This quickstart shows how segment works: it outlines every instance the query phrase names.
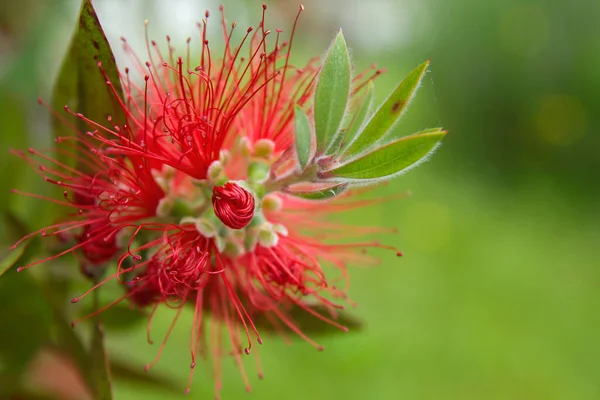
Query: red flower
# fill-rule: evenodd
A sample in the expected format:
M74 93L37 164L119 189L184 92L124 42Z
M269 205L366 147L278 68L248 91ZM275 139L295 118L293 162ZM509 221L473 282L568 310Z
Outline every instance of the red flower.
M164 304L177 310L173 325L187 302L195 307L190 346L192 373L199 353L205 345L212 352L217 393L221 386L220 359L228 353L220 338L223 328L229 334L231 351L249 388L241 356L250 353L253 339L263 343L253 320L258 316L268 319L277 329L288 328L321 350L290 317L290 307L297 307L343 330L347 329L334 321L337 311L349 303L346 294L348 284L347 263L370 261L362 252L366 247L385 247L376 243L328 244L333 240L381 230L361 229L325 222L326 215L370 203L366 201L344 202L345 196L315 203L282 193L283 183L291 178L298 162L291 156L294 144L294 106L309 108L318 69L314 59L304 68L295 68L289 62L297 17L288 43L280 39L281 30L266 31L264 17L256 29L248 28L239 46L231 44L235 23L229 28L222 16L225 50L220 60L210 49L206 34L208 12L201 26L200 57L197 61L174 58L172 47L165 58L154 41L148 43L148 62L142 64L124 41L135 62L135 69L143 78L141 86L126 68L121 76L125 95L122 100L110 84L127 122L119 126L91 120L64 107L72 115L88 124L90 131L57 140L59 154L75 157L77 167L71 167L34 150L18 154L37 168L45 181L64 188L64 200L46 199L74 210L64 220L30 235L59 236L74 240L70 247L50 257L31 263L27 267L70 253L81 254L88 263L96 264L116 259L117 271L73 302L115 278L126 286L126 294L96 312L128 299L139 307L157 307ZM354 100L367 82L381 72L376 70L372 76L357 75L352 93ZM325 317L307 304L319 304L330 312ZM211 312L210 327L205 327L204 311ZM338 277L325 270L324 263L338 271ZM171 329L156 356L157 362ZM266 41L275 35L273 45ZM243 345L240 332L246 336Z

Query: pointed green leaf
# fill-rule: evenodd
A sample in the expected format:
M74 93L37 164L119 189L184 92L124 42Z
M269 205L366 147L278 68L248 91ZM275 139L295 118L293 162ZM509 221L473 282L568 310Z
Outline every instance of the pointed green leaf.
M417 134L405 137L390 143L378 149L340 166L320 174L325 178L370 179L377 179L392 175L402 171L416 164L424 159L437 145L447 133L443 131L442 132L424 133Z
M320 188L316 190L312 191L307 190L299 191L290 190L286 190L286 193L298 197L309 200L324 200L335 197L345 191L347 187L347 183L340 183L324 188Z
M430 62L426 61L413 70L396 88L381 107L380 107L358 135L355 141L350 144L344 153L345 158L350 158L367 150L375 143L385 135L399 119L413 97Z
M26 247L26 243L22 243L22 244L12 251L10 248L4 250L0 252L0 277L12 267L19 259L22 255Z
M351 67L349 55L346 43L341 30L340 30L328 52L323 63L316 88L314 110L315 131L317 140L317 155L325 154L338 135L340 126L346 110L351 84Z
M52 98L52 107L60 113L66 104L73 110L83 114L88 118L102 124L106 123L108 114L113 117L113 123L121 123L123 119L119 112L117 99L106 82L106 78L99 69L98 65L99 61L118 97L124 97L118 71L113 54L90 0L84 0L81 8L78 25L55 85ZM76 134L64 123L56 118L53 125L55 137L62 136L71 136ZM84 131L90 130L81 120L77 120L76 125L79 130ZM66 161L72 163L75 157L69 157Z
M311 148L312 136L311 128L309 119L305 112L300 107L296 106L295 109L295 148L298 161L301 171L304 171L309 161Z
M366 119L372 114L374 94L374 85L373 80L369 80L366 93L363 98L360 99L361 103L352 119L344 140L344 147L347 148L355 139L358 133L362 127Z
M438 133L443 131L443 128L441 127L435 127L437 128L432 128L426 129L417 133L416 133L412 135L417 135L429 133Z

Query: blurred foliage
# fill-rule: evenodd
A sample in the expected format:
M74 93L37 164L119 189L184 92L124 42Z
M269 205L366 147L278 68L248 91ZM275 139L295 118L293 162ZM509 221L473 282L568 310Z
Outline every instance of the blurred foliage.
M408 40L397 40L398 46L362 46L350 26L344 26L355 62L362 67L374 61L390 70L376 82L376 96L382 101L398 78L419 62L431 58L433 70L426 75L423 91L414 102L398 132L414 132L425 126L443 125L450 133L434 160L391 185L377 190L376 195L389 196L410 187L414 197L353 214L347 222L400 228L402 233L382 239L403 249L404 259L382 253L382 265L373 269L354 268L351 296L361 306L353 313L368 322L365 333L323 338L325 353L312 352L301 340L289 347L280 339L268 339L260 350L266 382L253 379L253 398L324 399L402 398L419 399L596 399L600 397L600 352L596 343L600 330L600 274L596 249L600 239L597 174L600 169L600 138L593 129L600 123L600 25L596 24L600 2L586 1L530 0L378 1L371 5L401 19L403 10L418 10ZM14 241L16 227L23 223L29 231L56 217L37 201L8 193L12 187L40 192L45 186L17 157L7 154L10 148L47 147L51 139L50 117L35 99L47 96L74 27L77 2L57 0L27 0L0 4L0 193L4 221L0 226L0 241L5 247ZM55 294L41 293L35 280L45 278L42 268L18 274L10 269L0 280L0 399L21 385L20 373L28 369L35 354L47 345L61 343L51 328L54 316L50 302L66 303L69 295L81 294L81 283ZM116 399L150 399L183 398L166 382L161 389L148 385L135 371L154 358L157 348L142 341L144 324L134 324L130 330L108 328L108 351L126 358L128 364L117 369ZM305 1L307 11L297 45L304 55L320 54L343 20L345 1ZM184 389L189 370L187 314L178 325L154 374ZM95 0L102 19L136 3L138 12L132 19L142 34L142 21L159 12L145 3ZM210 365L199 364L192 392L198 399L212 396ZM226 364L224 398L238 398L244 391L233 361ZM269 1L273 21L296 11L295 1ZM173 316L163 309L154 320L158 338L165 332ZM229 15L255 7L228 1ZM394 26L379 24L383 35ZM111 323L123 321L117 310ZM120 32L110 32L109 39L119 38ZM250 372L255 373L250 359L246 361ZM75 328L76 338L84 330Z

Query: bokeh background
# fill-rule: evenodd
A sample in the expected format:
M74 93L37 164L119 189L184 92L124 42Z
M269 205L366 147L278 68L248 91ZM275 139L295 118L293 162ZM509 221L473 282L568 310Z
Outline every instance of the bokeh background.
M352 223L400 227L400 232L381 239L404 250L403 259L381 251L382 265L372 268L354 267L351 297L360 305L353 313L365 321L364 331L321 337L326 350L321 354L299 339L290 347L277 338L269 338L261 349L266 379L258 381L251 360L247 360L254 393L247 395L232 360L225 363L224 399L510 399L600 399L600 184L600 23L600 2L589 0L560 1L556 0L305 0L294 59L300 61L323 53L339 27L343 27L356 65L361 69L375 63L389 70L376 83L377 96L382 101L396 82L424 59L433 62L420 92L394 134L403 135L428 127L444 126L450 133L432 160L373 193L384 197L410 188L413 196L348 215ZM3 252L21 229L5 213L8 209L31 229L54 217L41 203L8 193L13 187L43 191L43 184L8 149L50 146L50 115L36 103L37 96L48 97L77 18L78 1L23 0L0 3L0 200L4 219L0 231ZM0 386L25 370L27 379L35 383L51 375L79 395L65 365L39 352L49 318L44 300L31 283L33 272L4 275L0 284ZM144 50L143 21L149 18L151 36L158 40L168 33L180 49L207 7L216 14L218 3L205 0L94 0L94 4L121 67L128 63L119 46L119 36L125 36L141 54ZM154 372L174 382L175 390L160 389L127 377L116 381L115 399L182 399L189 366L187 323L180 322ZM145 322L141 318L123 328L107 329L109 350L140 368L153 359L158 347L145 343ZM296 1L270 0L267 25L288 31L298 6ZM224 1L228 20L237 19L242 26L258 22L260 1ZM190 398L213 398L209 364L198 367ZM163 311L155 321L157 339L165 331L173 315Z

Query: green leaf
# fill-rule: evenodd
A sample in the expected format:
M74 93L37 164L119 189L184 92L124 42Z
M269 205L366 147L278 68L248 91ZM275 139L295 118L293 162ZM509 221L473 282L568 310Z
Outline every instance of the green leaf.
M1 318L0 351L0 373L4 373L6 369L17 375L23 371L30 361L44 345L50 342L51 311L32 275L29 271L18 272L14 269L9 269L0 279L0 314Z
M312 138L312 133L309 119L305 112L300 107L296 106L295 109L295 148L298 161L301 171L305 169L308 164L310 157Z
M412 135L417 135L429 133L438 133L443 131L443 128L441 127L435 127L437 128L432 128L426 129L417 133L416 133Z
M362 127L366 119L372 114L374 94L374 85L373 80L369 80L367 88L367 92L364 97L360 99L361 103L357 110L352 119L344 140L344 147L347 148L349 144L353 142L357 135L359 131Z
M12 267L19 259L23 254L26 247L26 243L22 243L22 244L12 251L9 247L0 252L0 277Z
M112 358L110 361L110 367L112 375L116 378L125 380L129 382L140 383L147 387L155 389L161 389L181 396L182 391L179 385L162 376L149 372L144 371L137 366L131 366L127 361Z
M351 67L349 55L345 40L340 30L328 52L322 66L316 88L314 110L315 130L317 141L317 155L325 154L338 137L340 127L346 110L351 84Z
M348 147L344 153L344 158L349 158L359 154L367 150L387 133L402 115L416 91L429 64L428 60L413 70L397 87L364 127L353 142Z
M310 200L323 200L335 197L345 191L347 187L347 183L340 183L325 188L321 188L312 191L306 190L301 191L287 190L285 192L291 195L305 199Z
M142 321L146 319L146 315L138 309L133 309L128 305L123 303L119 303L114 305L102 313L102 322L104 327L110 331L129 329ZM87 308L83 313L83 315L87 315L93 313L94 309Z
M329 335L339 333L345 333L345 331L329 323L324 321L313 315L302 307L297 305L294 305L285 310L285 314L307 335L312 337ZM362 329L363 325L361 321L352 316L347 312L336 310L336 318L330 318L329 311L325 306L319 304L315 305L304 305L310 310L330 319L336 323L344 327L349 331L358 331ZM262 312L253 317L253 321L259 331L268 334L279 334L278 328L289 329L286 325L282 323L275 327Z
M444 137L446 133L445 131L437 132L421 133L405 137L390 143L380 148L354 160L333 169L321 173L323 178L372 179L376 179L381 178L395 174L415 165L430 153Z
M91 120L102 124L106 123L109 113L113 118L113 123L118 123L123 119L119 109L117 99L106 82L106 78L101 72L97 64L100 63L117 95L123 98L123 93L118 71L113 54L90 0L84 0L80 13L78 26L60 71L52 96L52 107L60 112L66 104L71 109L84 115ZM53 127L55 137L64 136L72 136L76 134L62 121L55 119ZM89 129L79 118L76 123L78 130L85 131ZM75 157L60 157L61 161L73 164Z

